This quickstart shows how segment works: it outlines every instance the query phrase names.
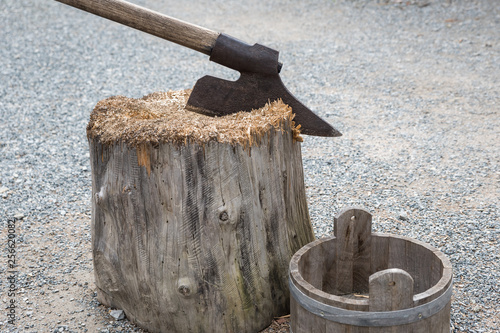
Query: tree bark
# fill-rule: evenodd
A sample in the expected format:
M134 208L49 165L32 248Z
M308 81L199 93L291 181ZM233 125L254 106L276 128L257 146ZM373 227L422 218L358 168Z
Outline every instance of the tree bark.
M267 131L254 139L253 145L231 144L212 140L204 143L143 142L135 146L121 142L103 142L96 136L89 135L92 169L92 242L95 277L99 301L108 306L123 309L129 319L152 332L257 332L271 324L272 318L289 313L288 266L292 255L300 248L314 239L307 208L300 145L294 138L291 119L278 129L270 125Z

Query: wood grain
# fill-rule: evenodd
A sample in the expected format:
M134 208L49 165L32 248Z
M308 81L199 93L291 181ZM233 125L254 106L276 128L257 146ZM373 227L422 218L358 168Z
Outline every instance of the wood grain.
M130 319L151 332L256 332L271 324L273 317L289 314L288 267L290 259L297 250L314 239L307 208L300 148L300 143L293 140L291 131L282 132L271 127L268 133L260 138L260 145L249 147L212 142L202 145L187 142L183 144L161 144L156 147L131 147L124 144L104 145L95 140L90 140L93 186L92 219L92 241L98 299L104 304L122 309Z
M335 293L339 295L356 292L360 293L368 291L368 281L370 274L371 262L371 226L372 218L370 213L364 210L352 208L344 210L337 215L334 220L334 232L336 239L336 273L335 280L336 284Z
M413 307L413 278L404 270L394 268L378 272L370 276L369 283L369 310L373 312L392 311L405 309Z

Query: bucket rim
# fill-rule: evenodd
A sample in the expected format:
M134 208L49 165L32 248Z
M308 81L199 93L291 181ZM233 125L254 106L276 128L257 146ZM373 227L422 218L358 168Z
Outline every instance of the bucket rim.
M362 312L368 312L369 300L365 299L361 299L357 300L338 295L331 294L323 291L315 287L303 278L299 270L299 260L311 249L323 243L336 239L335 236L321 238L307 244L297 251L292 257L289 267L289 279L291 284L293 282L297 289L305 295L319 302L342 309L343 308L354 308ZM451 261L443 253L436 248L424 242L409 237L377 232L378 233L372 233L372 237L389 237L411 242L422 247L431 252L441 261L443 268L443 272L441 278L430 288L413 296L414 307L426 304L446 293L451 287L453 278Z

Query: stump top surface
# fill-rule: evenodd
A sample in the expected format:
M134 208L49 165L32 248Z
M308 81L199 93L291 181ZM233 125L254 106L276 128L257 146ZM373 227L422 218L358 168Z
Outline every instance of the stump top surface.
M191 90L156 92L139 99L128 98L123 96L114 96L98 102L90 116L90 121L87 127L87 134L88 138L99 140L102 144L111 144L122 142L133 145L148 143L156 144L167 142L187 143L186 142L206 143L210 141L217 141L222 143L251 145L256 139L271 129L292 131L295 139L301 142L299 127L293 121L294 116L290 107L280 101L275 101L257 110L250 112L241 112L222 117L212 117L203 115L186 110L185 106Z

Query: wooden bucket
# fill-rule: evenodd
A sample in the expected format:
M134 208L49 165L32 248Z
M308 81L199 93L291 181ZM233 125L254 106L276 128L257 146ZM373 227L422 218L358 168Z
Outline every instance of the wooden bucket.
M313 241L302 248L291 258L289 279L291 296L291 332L296 333L323 332L450 332L450 313L452 289L452 269L450 261L441 252L425 243L410 238L381 233L371 233L371 214L361 209L348 208L342 211L335 219L335 226L334 236Z

